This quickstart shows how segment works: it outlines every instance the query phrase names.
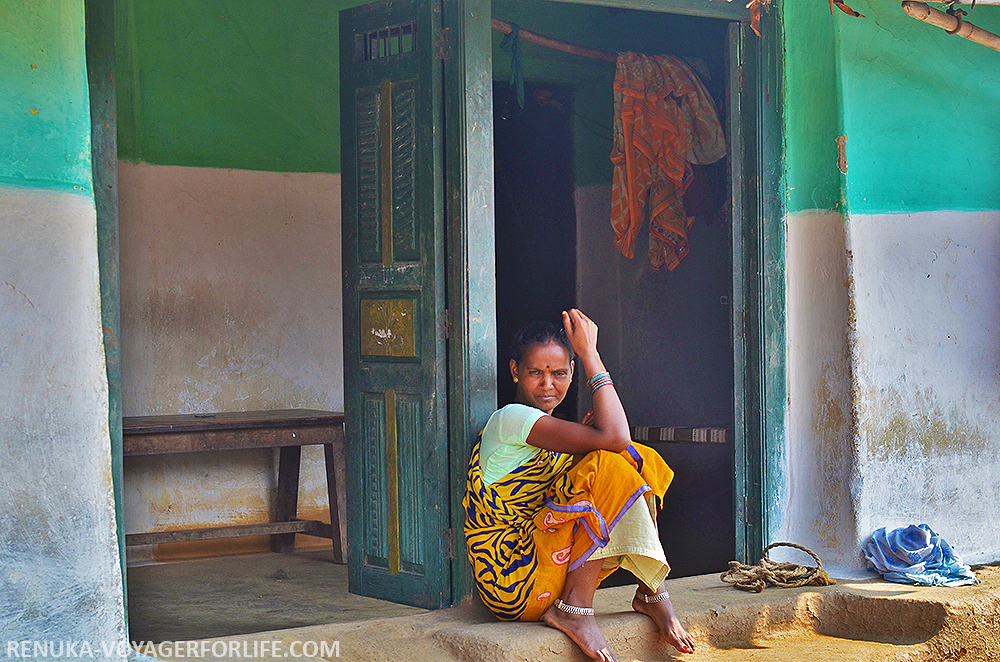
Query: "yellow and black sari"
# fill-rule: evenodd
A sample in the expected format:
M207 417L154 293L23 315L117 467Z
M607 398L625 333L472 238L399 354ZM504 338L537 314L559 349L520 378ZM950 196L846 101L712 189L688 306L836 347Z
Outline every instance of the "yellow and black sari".
M561 593L567 572L577 568L609 544L615 526L636 501L651 494L661 500L674 474L654 450L635 443L623 452L593 451L574 464L573 456L541 449L534 457L489 486L484 484L480 464L480 440L473 447L464 505L466 512L465 534L474 575L483 602L502 620L538 620ZM601 581L618 566L619 558L610 563L606 560L600 577Z

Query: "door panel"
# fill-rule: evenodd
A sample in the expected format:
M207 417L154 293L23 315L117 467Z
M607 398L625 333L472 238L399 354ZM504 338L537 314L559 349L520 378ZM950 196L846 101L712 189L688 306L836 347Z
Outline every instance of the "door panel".
M434 47L441 25L439 0L390 1L340 12L341 74L345 371L345 412L348 447L348 534L350 590L355 593L431 608L450 602L450 569L442 549L442 536L448 525L448 456L445 337L437 331L445 309L444 221L442 163L441 64Z

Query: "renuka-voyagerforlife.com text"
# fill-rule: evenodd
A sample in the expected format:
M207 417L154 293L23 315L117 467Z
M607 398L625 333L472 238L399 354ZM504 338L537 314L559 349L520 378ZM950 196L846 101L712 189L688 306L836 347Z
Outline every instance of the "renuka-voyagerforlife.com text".
M248 641L231 640L197 641L129 642L125 641L93 643L87 640L19 640L6 642L6 654L8 659L25 658L38 659L127 657L131 649L150 657L166 658L225 659L240 658L244 659L277 658L320 658L327 659L340 657L340 641L299 641L285 642L276 640Z

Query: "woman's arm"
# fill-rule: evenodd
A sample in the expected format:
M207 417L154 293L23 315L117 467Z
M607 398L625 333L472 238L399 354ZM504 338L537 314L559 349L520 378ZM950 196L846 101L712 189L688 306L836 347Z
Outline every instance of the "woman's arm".
M529 445L557 452L579 454L601 449L617 452L625 450L631 442L630 432L626 415L613 384L598 389L593 395L593 420L589 426L544 415L535 422L526 440ZM588 378L606 371L597 349L598 326L578 309L572 309L562 314L566 333Z

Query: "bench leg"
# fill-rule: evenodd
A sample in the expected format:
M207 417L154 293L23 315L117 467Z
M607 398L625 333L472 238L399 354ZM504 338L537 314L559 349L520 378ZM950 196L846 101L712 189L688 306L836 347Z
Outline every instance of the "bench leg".
M301 450L301 446L287 446L280 448L276 508L276 521L281 522L294 520L297 516L297 502L299 482L299 473ZM273 552L288 553L294 551L295 533L271 535L270 545Z
M330 514L334 559L336 563L345 563L344 552L342 545L338 495L333 444L324 444Z

